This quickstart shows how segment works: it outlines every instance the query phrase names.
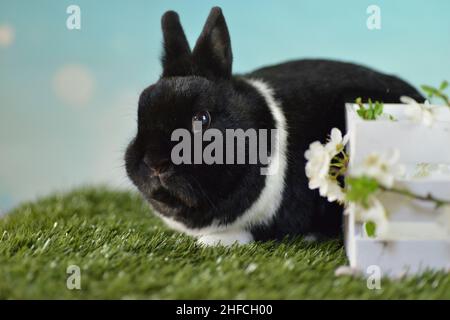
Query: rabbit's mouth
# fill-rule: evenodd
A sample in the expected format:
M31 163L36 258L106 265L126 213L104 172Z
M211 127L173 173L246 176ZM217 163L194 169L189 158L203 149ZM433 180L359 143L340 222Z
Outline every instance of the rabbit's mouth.
M170 210L171 215L183 209L185 205L180 199L174 196L166 190L161 188L153 192L149 200L153 205L157 207L158 211L165 213L169 213Z
M199 207L199 203L200 199L194 189L191 185L189 180L181 173L172 168L168 169L163 173L154 174L142 160L136 150L136 146L133 140L127 151L126 158L126 167L128 176L137 187L147 201L159 212L165 215L174 217L180 215L185 214L190 211L195 210Z
M188 208L194 208L198 205L196 199L182 191L174 189L168 189L161 187L152 192L151 197L152 200L155 200L162 204L171 208L172 209L181 208L179 209Z

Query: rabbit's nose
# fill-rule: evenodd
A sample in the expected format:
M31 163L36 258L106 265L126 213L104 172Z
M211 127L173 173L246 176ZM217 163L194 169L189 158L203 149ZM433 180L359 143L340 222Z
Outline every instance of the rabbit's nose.
M165 172L169 169L170 165L170 163L169 159L161 159L156 161L152 161L148 156L145 156L143 160L146 165L151 169L153 174L158 175L159 175Z

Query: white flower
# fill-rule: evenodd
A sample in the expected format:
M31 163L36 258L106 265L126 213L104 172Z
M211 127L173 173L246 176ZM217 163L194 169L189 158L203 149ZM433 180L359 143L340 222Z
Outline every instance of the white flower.
M380 201L377 198L373 197L369 199L369 205L367 209L362 206L358 205L357 204L355 210L358 221L368 222L372 222L376 225L375 234L376 237L382 237L386 235L388 231L388 221L385 209Z
M336 181L330 181L328 185L328 187L327 200L330 202L339 201L337 202L343 203L345 200L345 193L344 193L342 188L340 187Z
M319 181L328 177L329 170L331 159L332 159L330 153L320 142L316 141L311 144L309 148L305 153L305 158L308 160L305 169L306 175L310 180L310 185L317 186L309 188L313 189L317 188L318 179Z
M345 200L345 195L342 189L338 184L337 181L331 180L333 179L328 178L323 181L322 182L319 188L319 192L322 197L326 197L329 202L332 202L337 201L341 202Z
M338 128L333 128L330 135L330 138L325 147L330 153L332 157L335 155L339 154L344 148L348 141L349 137L348 135L347 135L343 137L341 132Z
M306 164L305 171L309 181L309 189L319 189L320 195L327 198L329 202L338 201L343 201L345 196L337 181L329 175L331 160L332 162L333 157L340 153L344 148L348 140L348 136L342 138L342 134L339 129L334 128L331 132L330 139L325 146L318 141L313 142L305 153L305 158L308 160Z
M337 182L333 182L329 176L330 164L332 158L330 152L326 149L324 145L317 141L311 144L309 149L305 153L305 158L308 160L305 169L306 175L309 180L309 188L313 190L315 189L319 189L320 195L324 197L330 196L329 201L335 201L338 195L336 190L337 185Z
M405 111L405 115L411 120L417 123L423 123L426 127L431 127L434 122L436 117L435 110L426 100L424 104L420 104L412 98L406 96L402 96L400 99L402 103L409 104L408 109L407 107Z
M376 180L383 186L387 188L392 188L394 184L396 178L398 178L405 173L405 166L398 164L400 154L398 150L393 150L383 153L371 153L364 159L360 165L355 168L352 172L352 176L364 176L372 178Z

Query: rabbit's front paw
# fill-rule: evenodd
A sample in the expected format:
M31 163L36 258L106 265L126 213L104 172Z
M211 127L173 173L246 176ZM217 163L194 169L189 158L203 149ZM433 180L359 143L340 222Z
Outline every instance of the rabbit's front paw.
M246 231L224 231L226 232L215 233L202 236L198 238L197 242L202 245L207 246L230 246L234 244L245 244L249 243L253 241L253 237L251 233Z

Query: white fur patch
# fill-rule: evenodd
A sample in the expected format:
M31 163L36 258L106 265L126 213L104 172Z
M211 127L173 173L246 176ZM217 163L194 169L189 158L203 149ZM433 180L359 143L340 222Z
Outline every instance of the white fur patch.
M278 148L272 157L268 170L271 174L266 176L265 186L258 198L247 211L236 220L233 224L234 226L247 227L254 225L266 224L270 222L281 204L282 200L285 183L284 181L287 168L287 126L286 119L279 104L275 99L273 89L261 80L249 79L248 81L264 98L275 121L275 127L278 131L278 141L277 146Z
M344 265L337 268L334 273L336 277L345 276L358 276L362 274L356 269L346 265Z
M235 231L229 230L231 231L226 231L218 233L207 234L199 237L198 239L198 243L205 246L216 246L220 245L225 246L230 246L234 244L245 244L249 243L253 241L253 237L250 232L246 231Z
M305 242L310 243L316 242L318 239L318 237L316 235L312 234L308 234L304 236L303 239Z
M230 245L234 243L247 243L253 240L252 236L247 230L252 226L266 224L270 223L281 204L282 200L285 183L285 177L287 169L287 138L288 136L286 119L279 104L275 99L273 89L267 84L260 80L254 79L245 80L256 89L265 100L275 121L275 127L278 131L278 139L277 148L272 157L267 170L270 174L265 176L265 185L256 201L240 216L233 222L225 226L219 225L217 221L207 227L196 229L190 229L181 223L158 214L168 226L174 229L199 238L199 242L207 245L216 244Z

